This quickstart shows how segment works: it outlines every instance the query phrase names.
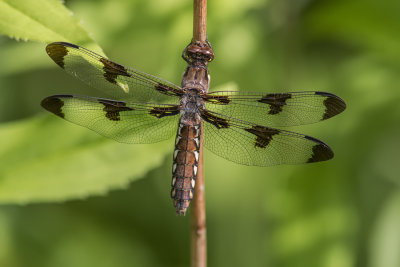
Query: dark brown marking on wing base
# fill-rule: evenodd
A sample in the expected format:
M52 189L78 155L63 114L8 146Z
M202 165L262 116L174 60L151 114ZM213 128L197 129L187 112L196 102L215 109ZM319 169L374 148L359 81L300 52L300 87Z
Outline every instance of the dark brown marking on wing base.
M229 96L220 96L206 95L202 98L206 101L210 103L224 105L229 104L231 102L231 98L230 100Z
M316 162L325 161L330 159L333 158L334 154L330 147L321 141L315 138L309 136L305 136L305 138L316 143L313 147L312 150L313 154L312 155L308 160L307 163L311 163Z
M245 129L246 131L256 135L255 147L264 148L266 148L273 138L273 136L280 133L280 131L276 129L265 127L256 125L251 128L247 129Z
M326 98L323 103L326 108L325 112L323 116L322 120L325 120L330 118L344 111L346 107L345 103L342 99L335 95L330 93L322 92L315 92L316 96L317 95L325 96Z
M262 97L258 102L265 103L270 105L270 109L268 113L268 114L272 115L279 114L282 110L282 108L285 104L286 106L286 101L292 97L291 94L287 93L276 93L274 94L268 94Z
M227 120L223 118L216 116L211 113L207 111L203 110L202 112L201 110L201 118L205 121L212 124L217 128L219 129L224 128L229 128L229 124Z
M163 94L171 96L181 96L183 95L183 91L169 86L161 83L159 83L155 86L155 90L156 90Z
M163 107L155 107L149 111L149 114L154 116L158 118L161 118L165 116L171 116L176 115L180 113L180 109L179 106L173 105L175 106Z
M103 65L103 69L105 72L103 75L107 81L108 81L114 84L118 84L116 80L118 76L125 76L129 77L131 76L127 71L124 66L121 65L109 60L105 58L100 58L100 61Z
M67 46L71 46L70 45L69 43L54 43L47 45L46 50L47 53L52 60L58 65L62 68L64 68L65 64L64 62L64 58L68 53Z
M60 97L68 98L72 98L74 96L70 95L58 95L54 96L51 96L46 98L41 101L41 106L50 112L64 119L65 115L62 111L62 107L64 106L64 102Z
M133 108L127 107L125 102L102 99L99 99L98 102L104 105L103 111L107 112L106 113L105 115L109 120L116 121L120 121L120 112L124 111L128 111L133 110Z

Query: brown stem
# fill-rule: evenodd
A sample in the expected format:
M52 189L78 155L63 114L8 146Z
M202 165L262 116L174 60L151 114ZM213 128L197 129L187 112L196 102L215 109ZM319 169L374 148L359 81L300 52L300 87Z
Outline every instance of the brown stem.
M204 197L204 180L203 157L203 122L201 125L200 149L195 191L194 198L191 209L191 217L192 221L191 230L191 267L207 267L207 249L206 226L205 195ZM207 38L206 30L207 0L194 0L193 41L205 42Z
M196 180L195 195L194 199L192 203L191 212L192 225L191 236L191 267L207 267L207 248L206 225L205 198L204 193L204 185L203 152L203 140L200 145L200 149L198 167L198 171ZM203 131L203 124L200 125Z
M207 14L207 0L194 0L194 4L193 31L193 37L194 41L196 41L205 42L207 38L206 30Z

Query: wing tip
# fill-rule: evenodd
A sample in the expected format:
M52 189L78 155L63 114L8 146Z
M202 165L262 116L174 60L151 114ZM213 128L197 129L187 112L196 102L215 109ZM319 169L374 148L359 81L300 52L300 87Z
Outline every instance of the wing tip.
M346 104L344 100L336 95L332 94L332 93L316 91L315 94L322 96L327 98L323 102L326 108L325 112L323 116L322 120L325 120L337 115L344 111L346 108Z
M69 98L73 96L71 95L55 95L44 98L41 102L41 106L48 111L62 118L66 117L62 111L62 107L64 106L64 100L63 102L62 98Z
M305 138L315 143L315 144L312 148L312 154L310 158L308 159L307 163L309 163L325 161L332 159L334 157L334 153L330 147L328 145L321 141L313 137L309 136L305 136Z
M68 50L67 48L71 47L79 50L79 46L70 43L64 42L55 42L48 44L46 47L46 51L50 58L58 65L63 68L64 68L65 64L64 61L64 57L68 54Z

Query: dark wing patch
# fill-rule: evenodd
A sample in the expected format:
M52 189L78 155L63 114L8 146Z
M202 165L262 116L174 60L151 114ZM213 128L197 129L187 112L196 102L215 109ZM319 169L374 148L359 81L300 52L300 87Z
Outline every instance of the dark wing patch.
M46 47L46 51L50 58L58 65L62 68L64 69L65 64L64 62L64 58L68 53L67 46L66 48L65 43L53 43L53 45L52 46L48 46Z
M107 113L105 115L109 120L118 121L120 120L120 112L133 110L133 108L129 107L127 107L125 102L119 101L109 100L103 99L99 99L98 102L104 105L104 106L103 110Z
M157 107L152 108L154 109L149 110L149 114L158 118L161 118L165 116L169 116L178 115L180 112L180 107L175 105L171 105L173 106Z
M269 114L274 115L279 113L282 112L282 107L286 105L286 100L290 99L292 97L290 93L276 93L272 94L268 94L262 97L258 102L265 103L270 105L270 109L268 113Z
M217 116L206 110L201 110L200 113L203 120L213 125L218 129L224 128L228 128L229 126L229 124L227 120L221 117Z
M63 42L57 42L47 45L46 50L51 59L61 67L68 73L91 86L97 90L103 91L106 95L101 95L107 98L111 96L113 99L126 101L167 104L179 104L179 96L183 94L182 88L169 82L156 77L128 67L123 66L89 50L79 46Z
M42 106L49 111L71 122L88 128L104 136L123 143L131 143L140 144L153 143L168 139L176 134L179 118L179 116L166 116L159 118L150 115L149 112L155 109L162 110L162 108L168 108L172 109L172 105L138 103L118 101L84 96L62 95L56 95L48 97L42 101Z
M313 147L312 150L312 156L308 159L307 163L311 163L315 162L324 161L328 160L334 157L334 153L333 152L326 144L319 140L315 138L309 136L305 136L305 138L312 141L316 143Z
M183 95L183 91L179 89L174 88L165 84L159 83L155 86L155 88L156 90L161 93L165 95L172 96L181 96Z
M206 95L202 97L206 102L214 104L223 105L229 104L232 101L229 98L229 96L219 95L214 96L212 95Z
M41 106L50 112L62 118L65 116L62 110L63 105L64 107L64 102L61 98L61 97L65 98L69 98L73 96L71 95L59 95L59 97L48 97L42 100L41 102Z
M333 151L324 143L312 137L288 131L276 129L255 124L229 117L223 114L215 113L207 110L205 114L210 114L219 121L222 121L230 127L216 127L214 120L210 121L203 120L205 147L209 150L217 155L236 163L253 166L269 166L283 164L297 164L324 161L333 158Z
M111 61L105 58L100 58L100 62L104 65L103 70L104 68L104 76L106 79L108 81L112 83L117 84L116 78L117 80L118 75L129 77L130 77L129 73L127 73L127 71L124 66L121 65Z
M206 107L208 111L224 114L229 117L235 118L253 123L257 125L267 125L273 127L282 127L308 124L318 122L332 117L342 112L346 106L342 99L332 94L328 93L312 91L304 92L296 92L269 94L261 92L223 91L211 92L201 97L207 102Z
M346 107L346 105L344 101L339 98L335 95L329 93L323 92L318 92L318 91L314 94L326 97L325 101L324 99L325 112L323 116L323 120L329 119L330 118L344 111Z
M255 146L257 147L264 148L268 146L268 145L272 140L274 135L278 134L281 132L279 130L267 127L259 126L260 125L255 125L251 128L245 128L244 130L253 134L256 136Z

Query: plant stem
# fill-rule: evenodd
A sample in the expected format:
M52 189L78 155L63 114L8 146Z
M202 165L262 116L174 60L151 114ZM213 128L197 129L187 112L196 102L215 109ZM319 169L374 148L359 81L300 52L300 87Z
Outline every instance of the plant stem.
M196 41L205 42L207 38L206 30L207 16L207 0L194 0L194 4L193 29L193 37L194 41Z
M192 203L191 212L192 225L191 234L191 267L207 267L207 247L206 224L206 215L205 206L204 185L203 152L203 142L201 142L200 147L197 178L196 179L195 195L194 199ZM203 128L203 125L200 126Z
M198 168L194 198L192 202L191 213L192 224L191 225L191 267L207 267L207 248L206 225L205 197L204 194L204 180L203 157L203 123L201 123L200 151L199 156ZM207 38L206 29L207 5L207 0L194 0L193 41L205 42Z

